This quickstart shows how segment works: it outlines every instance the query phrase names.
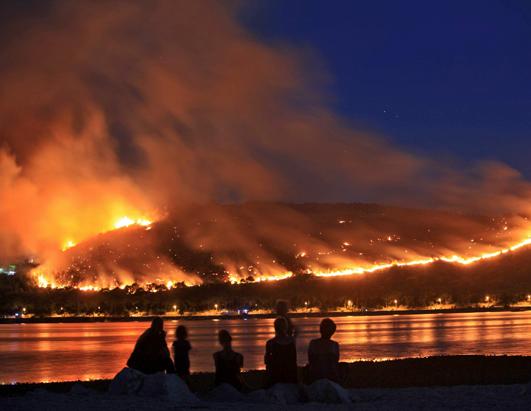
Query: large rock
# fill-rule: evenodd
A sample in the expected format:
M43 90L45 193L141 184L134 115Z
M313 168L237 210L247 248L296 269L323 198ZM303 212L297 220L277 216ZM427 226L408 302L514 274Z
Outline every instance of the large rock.
M277 383L267 390L267 395L273 403L286 405L299 403L301 398L299 386L295 384Z
M231 385L227 384L222 384L214 388L204 396L204 399L209 401L216 402L245 402L246 398L243 394Z
M336 383L326 379L320 379L308 386L304 386L304 390L306 398L309 402L335 403L350 404L352 401L351 396L348 391Z
M109 394L122 395L135 395L151 397L165 397L173 403L184 405L199 403L198 398L192 393L182 379L173 374L158 373L146 375L136 370L126 367L117 374L111 383L109 389Z
M109 393L117 395L126 394L137 394L142 387L145 375L142 373L131 368L125 367L115 376L111 383L109 387Z

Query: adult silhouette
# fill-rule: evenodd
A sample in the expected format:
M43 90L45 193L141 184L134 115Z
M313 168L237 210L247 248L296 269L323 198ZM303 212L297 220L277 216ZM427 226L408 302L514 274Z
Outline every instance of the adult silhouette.
M266 351L264 359L269 380L270 386L279 383L298 383L297 372L297 358L295 342L294 338L288 334L288 323L285 318L279 317L274 321L275 337L267 341L266 346Z
M215 365L215 384L218 385L225 383L234 386L237 390L242 390L243 385L240 372L243 365L243 356L232 349L232 337L227 330L220 330L218 334L218 340L222 348L223 349L213 354Z
M127 366L146 374L151 374L161 372L174 373L175 371L166 342L166 335L162 318L156 316L152 321L151 326L138 338L133 351L127 362Z
M338 365L340 353L339 348L339 344L331 339L336 330L336 324L331 318L324 318L320 324L320 330L321 338L315 339L310 342L308 352L308 371L310 383L320 379L327 379L338 382L339 378L338 371Z
M175 336L175 340L172 345L173 352L174 356L174 362L176 374L188 383L189 383L190 369L190 365L189 352L192 348L190 343L188 340L188 332L186 327L180 324L176 329Z

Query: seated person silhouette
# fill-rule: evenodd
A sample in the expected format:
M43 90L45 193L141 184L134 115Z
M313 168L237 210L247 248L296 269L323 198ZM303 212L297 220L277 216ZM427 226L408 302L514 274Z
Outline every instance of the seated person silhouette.
M224 330L220 330L218 334L218 341L222 348L222 350L215 353L213 355L215 366L215 385L220 385L225 383L231 385L237 389L242 391L243 385L241 378L240 372L243 365L243 355L232 350L232 337L228 331Z
M174 373L174 366L165 340L166 334L163 328L163 320L159 317L155 317L152 322L150 328L145 331L138 339L131 355L127 362L127 366L146 374L151 374L161 372Z
M267 341L266 346L266 351L264 359L269 380L269 384L273 385L277 383L298 383L297 368L297 358L295 340L292 336L288 335L288 323L285 318L279 317L274 321L275 337Z
M315 339L310 342L308 352L308 358L309 362L308 369L308 375L310 383L320 379L327 379L338 382L339 378L338 372L339 352L339 343L330 339L336 330L336 325L334 321L329 318L324 318L320 324L320 328L321 338Z
M174 357L175 371L178 376L188 383L190 374L190 367L189 352L192 347L188 340L188 334L186 326L179 325L176 329L175 336L176 338L172 345Z

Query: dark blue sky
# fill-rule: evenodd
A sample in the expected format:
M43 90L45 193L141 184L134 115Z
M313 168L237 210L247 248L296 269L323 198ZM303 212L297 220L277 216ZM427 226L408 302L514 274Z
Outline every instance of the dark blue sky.
M245 17L248 25L261 37L273 42L283 42L314 49L320 56L333 79L329 91L336 98L333 102L336 110L351 121L385 134L400 145L414 151L450 155L466 160L493 159L504 161L531 177L531 162L528 155L531 150L531 0L378 0L364 1L342 0L275 0L262 2Z

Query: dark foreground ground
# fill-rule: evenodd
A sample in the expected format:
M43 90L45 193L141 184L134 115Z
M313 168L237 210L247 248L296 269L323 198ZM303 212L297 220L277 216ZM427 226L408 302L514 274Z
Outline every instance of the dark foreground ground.
M395 360L376 362L366 361L342 364L342 385L346 388L395 388L420 387L470 385L496 385L523 384L531 381L531 356L444 356L425 358ZM42 388L49 392L62 393L68 393L74 384L79 384L92 390L103 392L107 390L110 380L94 380L94 381L30 384L0 385L0 397L20 396L36 389ZM207 391L213 387L213 373L198 373L191 376L191 387L193 391L202 393ZM255 389L263 387L265 375L263 371L249 371L244 373L244 379L250 388ZM304 373L301 368L301 378Z

